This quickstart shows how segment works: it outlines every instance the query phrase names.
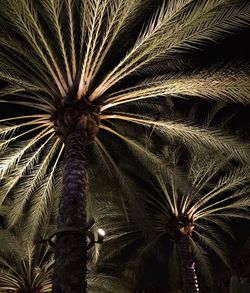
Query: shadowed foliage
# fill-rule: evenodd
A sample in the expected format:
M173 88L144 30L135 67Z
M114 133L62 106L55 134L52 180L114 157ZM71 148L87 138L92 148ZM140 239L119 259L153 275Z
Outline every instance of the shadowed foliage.
M250 220L249 177L249 166L240 164L230 158L226 160L215 156L193 156L184 164L181 148L176 148L165 149L165 169L155 174L155 180L150 193L144 190L138 191L135 196L140 197L142 205L129 206L129 223L119 208L119 204L102 202L97 205L97 215L104 215L99 217L99 223L107 232L107 241L100 256L99 264L100 270L106 270L115 273L119 272L124 279L129 278L139 292L149 292L163 288L179 288L181 279L183 292L197 292L199 280L205 293L208 288L204 289L205 284L211 286L211 273L214 269L210 262L220 264L221 260L230 270L231 266L231 259L226 241L235 241L232 224L234 219ZM116 264L120 261L121 265L116 268ZM142 218L138 221L139 214ZM114 264L109 266L109 262Z
M27 244L21 237L20 231L17 233L10 232L6 230L0 230L1 241L0 256L0 293L12 293L16 292L23 293L52 293L52 285L53 267L54 261L52 251L47 245L36 243L27 246ZM111 276L103 274L98 274L93 271L89 271L87 276L88 284L88 291L91 293L111 293L116 292L127 293L131 292L121 281Z

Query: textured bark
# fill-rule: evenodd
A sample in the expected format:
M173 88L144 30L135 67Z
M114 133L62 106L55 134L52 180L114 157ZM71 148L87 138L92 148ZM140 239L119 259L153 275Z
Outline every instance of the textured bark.
M88 142L87 140L80 131L74 131L68 135L65 142L65 152L63 178L63 183L59 209L59 228L64 227L84 228L86 221L86 194L87 174L86 170L87 166L86 157L86 149ZM87 292L86 285L86 236L76 233L70 234L61 234L56 237L55 258L55 273L53 285L53 293L83 293Z
M180 259L180 265L182 281L183 285L183 289L185 293L198 293L199 289L197 277L195 269L195 265L192 254L190 241L188 236L184 235L183 235L179 241L177 242Z

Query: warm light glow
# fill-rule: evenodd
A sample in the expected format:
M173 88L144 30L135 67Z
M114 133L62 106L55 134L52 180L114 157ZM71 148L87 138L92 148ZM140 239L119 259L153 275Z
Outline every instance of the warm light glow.
M98 229L98 234L102 236L105 236L105 231L102 229Z

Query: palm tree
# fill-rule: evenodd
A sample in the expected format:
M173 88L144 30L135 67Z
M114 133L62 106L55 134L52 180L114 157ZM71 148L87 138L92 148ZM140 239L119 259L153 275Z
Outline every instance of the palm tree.
M149 152L132 136L127 135L131 128L141 134L143 129L172 139L177 137L190 146L198 144L222 149L243 155L242 150L233 145L230 138L217 132L199 128L184 122L159 119L155 98L168 97L186 97L195 96L212 100L236 101L245 103L249 102L249 77L243 72L234 73L228 66L214 72L197 70L191 74L177 73L166 73L179 53L192 50L207 42L219 40L223 35L246 26L249 15L249 5L241 3L237 6L233 0L200 1L182 0L161 1L158 7L152 8L150 0L87 0L38 0L0 0L0 55L2 89L0 93L0 102L8 106L7 110L1 107L1 115L0 176L1 182L0 205L10 201L14 211L8 226L14 226L25 210L30 213L29 221L34 230L39 226L54 200L52 195L60 189L61 162L64 153L63 180L59 211L59 229L68 231L57 236L55 253L56 257L54 292L85 292L86 256L85 240L87 167L90 160L89 149L95 154L91 158L99 157L101 162L112 167L124 187L128 188L111 153L112 142L121 140L146 163L158 162L158 158ZM183 62L178 61L176 67L185 69ZM161 75L160 68L164 70Z
M1 230L0 232L2 244L0 250L0 292L4 293L7 292L32 293L46 293L51 292L51 280L53 269L53 260L50 248L46 245L41 246L29 245L19 236L6 230Z
M129 223L120 211L114 208L114 203L102 203L96 207L99 221L107 232L107 242L100 257L99 266L104 268L106 260L120 262L115 258L125 254L128 259L129 246L138 248L131 257L130 264L126 274L130 271L139 271L135 281L139 277L141 281L140 288L147 291L151 280L151 290L156 290L157 283L166 287L166 278L170 282L180 275L184 292L199 292L198 279L196 269L196 264L207 280L209 279L209 257L215 253L230 269L230 263L225 243L225 235L233 236L231 221L237 218L241 219L250 220L249 211L250 206L249 191L249 166L238 164L230 159L224 160L220 158L205 156L192 156L188 165L184 168L180 151L176 148L169 151L174 158L173 165L169 165L169 157L166 163L169 167L156 175L155 190L150 193L143 191L137 193L138 198L141 194L143 206L129 207ZM164 266L168 267L167 273L170 275L163 280L152 283L152 275L156 276L153 271L155 269L154 262L158 267L158 273L156 277L161 276L161 268ZM147 272L148 284L142 285L143 277ZM142 217L139 226L137 220L138 214ZM171 248L171 253L167 250ZM108 213L109 217L105 217Z

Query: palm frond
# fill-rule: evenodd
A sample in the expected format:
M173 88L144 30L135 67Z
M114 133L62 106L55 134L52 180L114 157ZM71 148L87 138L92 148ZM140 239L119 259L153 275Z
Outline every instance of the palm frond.
M21 189L20 193L15 197L11 206L12 212L6 216L6 221L8 226L14 226L15 224L22 215L23 211L26 206L27 202L31 201L31 210L29 220L30 225L28 225L30 230L30 234L32 235L35 228L32 231L31 227L36 227L37 223L37 219L41 219L41 214L50 212L47 206L51 200L53 179L54 173L57 166L58 161L60 158L63 148L62 146L57 156L55 164L50 172L47 171L51 159L55 154L60 146L59 140L54 139L49 149L45 154L43 159L42 164L34 166L31 170L32 171L25 175L30 179L20 183ZM35 209L35 214L33 209Z
M187 96L194 96L210 100L230 102L238 102L248 104L250 95L250 76L243 72L235 74L230 72L230 69L225 68L211 75L211 70L192 75L186 76L177 75L171 76L160 76L162 77L147 80L131 89L128 89L124 92L120 92L107 99L104 106L102 106L102 111L109 109L122 104L143 100L155 98L161 96L184 98Z
M131 138L125 136L119 133L113 129L104 125L100 125L100 128L111 133L127 143L132 152L136 155L136 157L140 159L144 164L145 165L149 166L150 164L155 167L159 165L161 162L159 158L159 157L148 150L143 146L136 141Z
M16 236L15 234L7 232L10 234L5 239L8 244L8 240L15 239L15 244L12 248L12 252L5 253L5 248L1 247L0 252L0 267L1 265L0 274L0 290L9 290L26 292L27 290L34 289L34 290L38 288L43 292L47 293L51 292L51 284L52 268L53 260L51 257L51 253L45 246L43 249L39 249L38 247L27 245L19 235L21 231L18 231ZM23 252L13 255L13 251Z
M177 138L181 139L184 143L192 147L195 145L197 149L197 144L216 149L225 151L227 153L234 153L240 157L244 158L246 156L246 152L239 148L239 142L236 142L233 137L227 136L221 131L217 130L208 130L189 124L181 122L173 121L158 121L152 120L148 117L144 116L139 118L122 114L112 114L108 115L101 115L101 120L113 119L117 120L121 120L133 123L147 127L154 126L154 132L161 134L166 137L171 138L169 139ZM246 150L248 146L241 146Z
M205 41L218 39L224 34L229 32L236 27L240 28L246 26L249 15L248 7L243 6L237 7L233 5L233 1L224 0L216 1L199 1L196 3L190 0L185 0L181 1L169 1L167 6L165 2L153 17L148 26L139 37L134 47L106 77L97 89L91 95L92 100L97 98L113 85L123 78L156 60L163 54L169 54L196 48L197 45ZM182 18L180 22L178 16Z
M61 1L43 0L42 4L46 12L46 17L47 15L51 22L51 28L53 31L60 49L61 54L67 76L67 80L69 87L72 87L73 83L73 78L71 72L68 58L66 50L66 43L63 36L63 31L60 22L60 14L62 7L62 3ZM70 3L68 7L69 9L70 7ZM70 9L66 11L70 12ZM52 54L51 52L50 56L50 58ZM72 21L72 16L71 19ZM58 67L57 65L56 68Z
M213 250L227 266L230 268L231 265L230 264L226 255L225 248L226 247L221 247L211 238L206 235L200 233L195 230L194 232L198 237L202 244L208 247L208 248Z
M117 36L125 26L129 23L136 13L140 6L143 2L142 0L138 1L133 1L115 0L115 1L108 3L106 8L108 20L107 20L104 33L100 36L101 40L99 45L96 49L97 51L95 55L93 53L92 57L93 59L91 63L89 60L89 64L91 64L91 68L89 67L85 74L86 90L87 90L91 80L95 77L102 64L102 63L111 47ZM94 52L95 47L90 49Z
M17 31L26 38L33 50L34 54L38 56L41 61L46 67L48 71L56 85L61 95L64 96L67 90L67 86L64 79L61 71L50 46L48 42L40 24L36 13L28 0L20 2L12 1L5 2L2 10L1 10L4 15L11 20L12 24ZM49 57L49 59L44 52L45 49Z
M129 293L132 291L130 290L129 285L117 278L103 274L91 273L88 276L88 291L91 293L102 293L100 292L107 293L112 293L116 291L118 292L125 293Z
M56 174L62 171L56 164L57 169L53 168L46 179L42 181L40 185L37 190L37 194L31 199L30 204L31 206L27 213L26 218L24 221L24 229L23 233L25 238L29 241L32 240L38 231L42 230L44 223L44 218L51 219L51 213L54 207L54 201L58 202L59 197L61 189L61 178ZM60 158L60 152L58 158Z

